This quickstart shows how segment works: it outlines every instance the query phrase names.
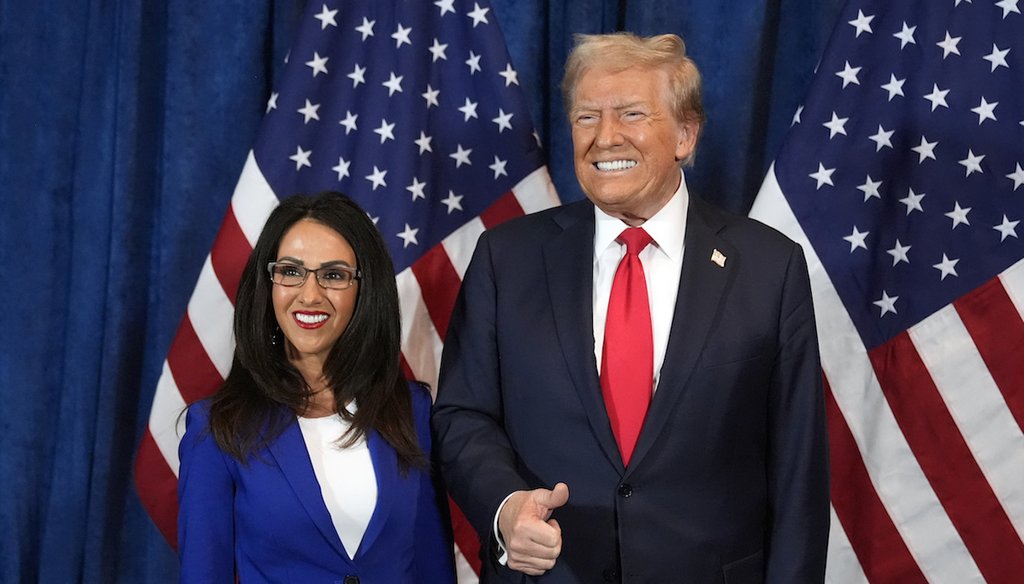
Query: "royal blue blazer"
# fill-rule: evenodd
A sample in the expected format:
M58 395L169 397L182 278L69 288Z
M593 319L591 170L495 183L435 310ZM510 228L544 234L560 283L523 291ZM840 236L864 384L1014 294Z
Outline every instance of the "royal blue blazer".
M231 584L237 578L242 584L261 583L393 584L454 583L453 547L430 472L413 468L403 477L399 471L397 454L375 430L368 433L367 440L378 484L378 501L358 550L346 552L328 513L298 423L293 421L275 441L242 464L219 448L208 429L208 402L204 400L189 407L185 435L178 448L181 462L178 486L179 506L178 533L182 583L213 582ZM430 396L423 387L410 383L416 429L422 451L429 457L431 444L429 426Z

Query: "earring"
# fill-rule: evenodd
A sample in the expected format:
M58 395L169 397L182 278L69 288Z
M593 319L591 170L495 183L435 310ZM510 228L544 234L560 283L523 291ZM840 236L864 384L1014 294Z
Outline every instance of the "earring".
M277 346L279 343L279 339L283 334L283 332L279 326L276 326L274 332L273 330L270 337L270 341L273 346Z

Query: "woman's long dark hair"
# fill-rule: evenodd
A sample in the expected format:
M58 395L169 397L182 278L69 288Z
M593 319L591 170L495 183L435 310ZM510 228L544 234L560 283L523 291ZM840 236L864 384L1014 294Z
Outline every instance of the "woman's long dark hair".
M393 265L385 243L367 214L349 198L337 192L326 192L313 197L297 195L284 200L269 216L242 274L236 300L234 319L235 350L232 367L226 380L212 398L209 417L211 433L221 449L243 462L278 437L295 415L304 412L310 404L311 390L298 370L288 361L272 303L272 284L266 266L276 260L280 242L289 229L299 221L307 218L331 228L341 235L354 250L361 274L356 305L349 325L327 355L323 374L334 396L336 410L352 424L344 442L348 446L375 429L395 450L403 469L424 464L414 427L410 395L400 370L400 327L399 302ZM343 406L353 398L359 406L353 415Z

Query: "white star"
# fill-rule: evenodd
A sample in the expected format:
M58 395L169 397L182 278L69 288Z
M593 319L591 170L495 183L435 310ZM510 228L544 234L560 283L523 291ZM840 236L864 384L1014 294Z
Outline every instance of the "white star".
M463 210L461 206L462 195L456 195L453 191L449 190L448 197L442 200L441 202L446 205L448 209L447 213L450 214L455 210Z
M307 62L304 64L312 68L314 78L320 73L328 74L326 66L327 61L329 60L328 57L320 57L318 52L314 52L314 56L313 60Z
M537 131L536 130L532 132L532 135L538 147L542 146L541 139Z
M887 253L893 257L893 266L896 266L900 261L910 264L907 253L911 248L913 246L903 246L897 237L894 248L887 250Z
M458 143L456 152L448 155L456 161L456 168L460 168L462 164L471 165L471 162L469 156L473 149L465 149Z
M893 146L890 139L894 133L894 130L886 130L879 124L877 133L868 138L876 143L876 153L884 147L892 148Z
M471 75L477 72L481 71L480 62L481 56L474 53L475 52L470 51L470 57L464 62L469 66Z
M301 146L297 146L297 153L288 158L296 163L296 171L300 170L303 166L312 167L309 159L312 152L312 150L302 150Z
M1024 170L1018 162L1016 168L1014 172L1005 176L1014 181L1014 191L1024 183Z
M914 37L914 33L917 27L908 27L904 20L901 32L892 35L901 41L901 51L905 48L907 44L916 44Z
M491 119L492 122L498 125L499 133L500 134L506 129L512 130L512 126L510 121L513 116L513 113L505 113L503 109L499 108L499 113L498 117Z
M873 181L869 174L866 177L865 183L857 187L860 191L864 192L864 201L867 201L870 197L880 198L879 188L882 184L882 181Z
M920 145L910 149L919 154L919 163L923 163L926 158L930 158L936 160L934 153L934 150L938 142L928 142L924 136L922 136Z
M836 168L826 169L820 161L817 172L807 175L817 181L816 191L818 190L825 184L832 186L834 186L831 177Z
M455 0L438 0L433 3L440 8L440 16L444 16L448 12L455 13L453 5Z
M991 72L993 72L1000 66L1010 68L1005 58L1011 50L1008 48L1001 51L994 43L992 52L982 58L991 62Z
M272 92L268 100L265 114L266 113L273 109L277 109L277 99L280 93L276 92Z
M304 124L308 123L312 118L319 121L318 110L321 104L313 104L306 98L304 107L297 110L298 113L303 114L304 118Z
M831 121L821 124L830 130L830 140L837 134L847 135L844 127L849 118L839 118L833 110Z
M418 178L414 177L412 183L406 188L412 195L412 202L419 198L423 199L427 198L424 192L424 188L427 183L418 181Z
M380 127L372 131L380 136L380 143L383 144L389 139L394 140L395 138L393 131L395 127L395 123L388 124L386 119L382 118Z
M915 194L911 187L908 191L908 196L898 201L908 206L907 207L906 215L910 215L915 210L923 212L923 208L921 202L926 195L925 193Z
M977 172L983 175L983 171L980 164L986 155L982 155L978 156L974 155L973 150L969 149L968 157L958 162L958 163L966 167L966 176L970 176L973 172Z
M955 6L959 6L961 3L961 2L965 1L968 3L973 3L972 0L955 0Z
M440 44L437 38L434 38L432 46L428 49L432 55L432 62L435 62L439 59L447 60L446 54L445 52L449 44Z
M791 126L801 122L801 116L804 106L802 105L797 108L792 120Z
M874 15L869 16L865 16L861 10L858 10L858 15L857 19L848 21L849 24L855 27L856 31L855 38L859 36L862 32L873 33L873 31L870 24L874 17Z
M339 121L339 124L345 127L346 131L345 132L347 136L351 131L357 131L357 122L358 114L353 114L347 110L345 119Z
M338 13L338 9L328 10L326 4L323 4L321 12L313 17L321 21L321 27L323 31L329 25L337 27L335 17Z
M899 298L899 296L888 296L887 292L883 290L882 296L878 301L874 301L873 304L877 306L881 309L879 317L881 317L890 312L894 314L898 314L895 308L895 303Z
M1001 0L1000 2L996 2L996 6L997 6L1003 9L1003 19L1005 19L1011 12L1021 14L1021 12L1017 5L1018 5L1019 0Z
M970 225L967 216L972 208L961 208L957 200L953 211L943 214L953 220L951 229L955 229L960 224Z
M852 234L842 238L851 244L850 250L851 254L855 249L860 248L867 249L865 242L866 236L870 233L869 231L859 232L858 228L854 225Z
M345 76L353 80L353 88L357 87L361 83L365 83L365 78L364 76L367 70L367 67L361 67L357 63L354 67L353 72Z
M370 21L364 17L361 26L355 27L355 31L362 33L362 41L365 41L369 37L374 35L373 28L376 21Z
M506 86L507 87L513 84L519 85L518 81L517 72L512 68L511 63L508 63L504 71L497 73L504 78L505 78Z
M893 74L891 74L889 83L882 85L881 88L885 89L888 93L888 100L890 101L897 95L904 96L903 88L906 78L897 80Z
M426 100L428 111L431 106L439 106L438 95L439 97L439 90L434 90L428 83L426 92L420 95Z
M419 154L423 155L423 153L428 151L433 152L431 144L432 138L431 136L427 136L422 130L420 133L420 137L413 142L419 147Z
M337 165L331 168L338 174L338 180L340 181L344 178L350 176L349 169L350 165L350 161L347 161L343 158L339 157L339 161Z
M937 84L933 84L933 92L925 95L924 98L932 103L931 111L935 111L936 107L942 106L948 108L948 105L945 98L949 91L948 89L944 90L939 90Z
M401 47L403 43L411 45L409 35L412 31L412 27L405 28L398 22L396 32L391 35L391 38L396 39L396 49Z
M982 97L979 106L970 110L979 115L979 125L981 125L986 119L997 120L994 114L994 110L999 102L988 103L984 97Z
M496 180L498 177L503 175L508 176L507 172L505 169L507 161L501 160L496 156L494 158L494 163L488 167L495 172L494 179Z
M474 10L466 14L473 19L473 29L480 23L489 24L489 22L486 15L490 8L481 8L478 3L474 2Z
M851 83L860 85L860 83L857 77L858 73L861 71L862 67L852 68L847 60L843 70L835 73L838 76L843 79L843 88L844 88Z
M372 190L376 191L378 187L386 187L387 185L385 179L387 172L386 170L380 170L375 164L373 167L373 173L364 177L364 178L372 183Z
M949 32L946 31L944 40L940 42L936 43L936 45L943 49L943 60L950 54L960 55L958 44L963 37L950 37Z
M401 84L404 76L397 76L391 71L390 76L388 81L382 83L383 86L389 88L389 97L393 95L396 92L402 92Z
M946 254L943 254L941 262L932 266L933 268L938 269L941 273L940 281L945 279L945 277L951 275L955 277L958 277L955 267L959 260L959 259L949 259Z
M419 229L412 229L409 224L405 222L405 229L396 235L403 240L403 249L408 247L410 244L419 245L416 237Z
M1002 224L994 226L993 229L1000 232L1001 236L1001 242L1010 236L1016 238L1018 237L1015 230L1020 221L1009 221L1006 215L1004 213Z
M464 105L458 108L457 109L464 114L464 121L467 121L471 118L478 118L476 110L478 103L476 102L471 102L467 96Z

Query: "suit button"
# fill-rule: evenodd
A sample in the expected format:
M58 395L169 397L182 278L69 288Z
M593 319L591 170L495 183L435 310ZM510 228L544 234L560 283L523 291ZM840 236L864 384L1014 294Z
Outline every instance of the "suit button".
M633 492L631 485L624 483L619 486L618 491L619 496L624 498L628 498L632 496Z
M358 576L352 575L347 575L344 579L343 584L359 584L360 580Z
M619 582L619 573L615 568L610 568L605 570L601 573L605 582Z

